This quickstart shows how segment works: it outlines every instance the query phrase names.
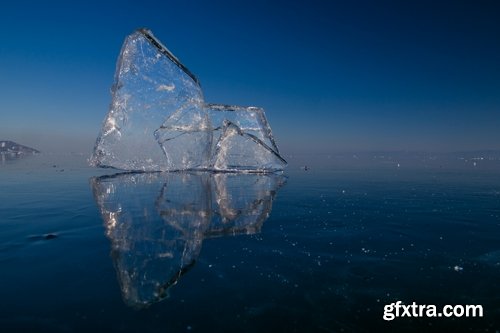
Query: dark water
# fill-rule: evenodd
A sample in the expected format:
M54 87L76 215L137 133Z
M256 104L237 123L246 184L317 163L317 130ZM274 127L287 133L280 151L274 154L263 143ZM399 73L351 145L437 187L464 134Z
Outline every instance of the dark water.
M84 156L40 156L4 161L0 164L0 332L69 332L105 331L110 332L302 332L442 331L479 331L498 332L500 328L500 162L496 160L444 157L438 159L423 157L326 157L314 160L303 157L290 157L291 164L284 175L217 175L200 173L170 174L117 174L112 170L86 168ZM382 319L384 305L397 301L422 304L481 304L484 309L484 318L400 318L387 322ZM299 168L307 162L310 168L306 171Z

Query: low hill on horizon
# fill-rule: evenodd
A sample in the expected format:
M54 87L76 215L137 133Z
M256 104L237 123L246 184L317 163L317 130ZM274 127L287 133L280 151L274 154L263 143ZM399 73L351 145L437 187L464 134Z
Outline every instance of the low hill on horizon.
M22 145L12 141L6 140L0 140L0 154L14 154L18 155L29 154L36 154L41 152L33 148Z

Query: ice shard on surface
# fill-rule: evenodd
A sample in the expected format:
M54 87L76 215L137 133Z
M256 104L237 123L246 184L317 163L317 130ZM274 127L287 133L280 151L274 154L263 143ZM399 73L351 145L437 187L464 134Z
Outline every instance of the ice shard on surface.
M91 165L133 171L158 171L203 170L241 172L263 172L283 170L287 162L281 157L263 109L255 107L242 107L205 103L198 79L164 46L147 29L140 29L126 38L118 60L112 92L112 102L95 145L93 154L90 160Z
M183 274L187 272L195 263L200 253L203 239L228 235L251 234L258 233L271 211L273 199L277 191L285 182L285 177L279 174L246 174L199 172L185 173L125 173L109 176L96 177L91 179L93 194L102 216L107 236L111 243L111 253L125 302L133 307L143 307L163 299L168 295L168 289L177 283Z

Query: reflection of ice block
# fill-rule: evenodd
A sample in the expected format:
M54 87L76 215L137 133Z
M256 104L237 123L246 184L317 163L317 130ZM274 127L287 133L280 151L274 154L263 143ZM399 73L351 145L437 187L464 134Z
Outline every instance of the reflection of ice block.
M212 176L214 186L213 188L215 201L212 206L213 210L212 222L205 235L215 236L222 234L251 234L259 232L264 222L268 217L271 211L272 205L272 200L278 188L283 185L284 178L281 177L259 176L252 174L242 174L220 173Z
M211 208L210 195L206 195L210 192L210 175L206 173L194 174L187 173L176 176L172 176L164 178L165 182L156 200L156 205L158 213L162 217L166 224L182 233L183 238L194 244L201 246L201 242L204 234L210 223L211 215Z
M241 234L250 234L258 232L270 213L273 199L278 188L284 184L285 179L282 175L272 174L241 174L198 172L196 173L128 173L92 178L91 184L96 202L103 218L107 236L111 242L111 253L126 303L136 307L143 307L167 297L170 286L175 285L183 274L194 265L200 252L203 240L208 237Z
M142 171L206 170L241 172L261 172L282 170L286 165L285 160L281 157L262 109L253 107L248 108L213 104L205 104L198 79L164 46L147 30L141 29L126 38L117 63L114 84L112 90L112 103L95 146L90 162L92 166L112 167L125 170ZM242 138L232 136L232 129L227 130L226 121L237 127Z
M126 174L116 177L106 177L94 178L91 182L95 198L104 220L107 236L111 241L111 253L121 288L123 297L127 304L139 307L145 306L154 301L160 300L166 297L168 287L175 284L180 275L193 264L198 255L202 244L186 237L182 231L166 223L158 213L156 205L156 200L163 187L163 181L158 174L152 174Z

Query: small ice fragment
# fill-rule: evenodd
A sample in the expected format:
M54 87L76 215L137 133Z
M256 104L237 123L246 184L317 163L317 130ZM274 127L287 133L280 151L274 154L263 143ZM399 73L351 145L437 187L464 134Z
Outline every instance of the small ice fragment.
M286 163L280 155L256 136L245 132L236 125L225 120L222 128L222 132L216 145L212 162L210 165L212 169L224 171L237 171L241 169L248 171L271 170L281 170Z

